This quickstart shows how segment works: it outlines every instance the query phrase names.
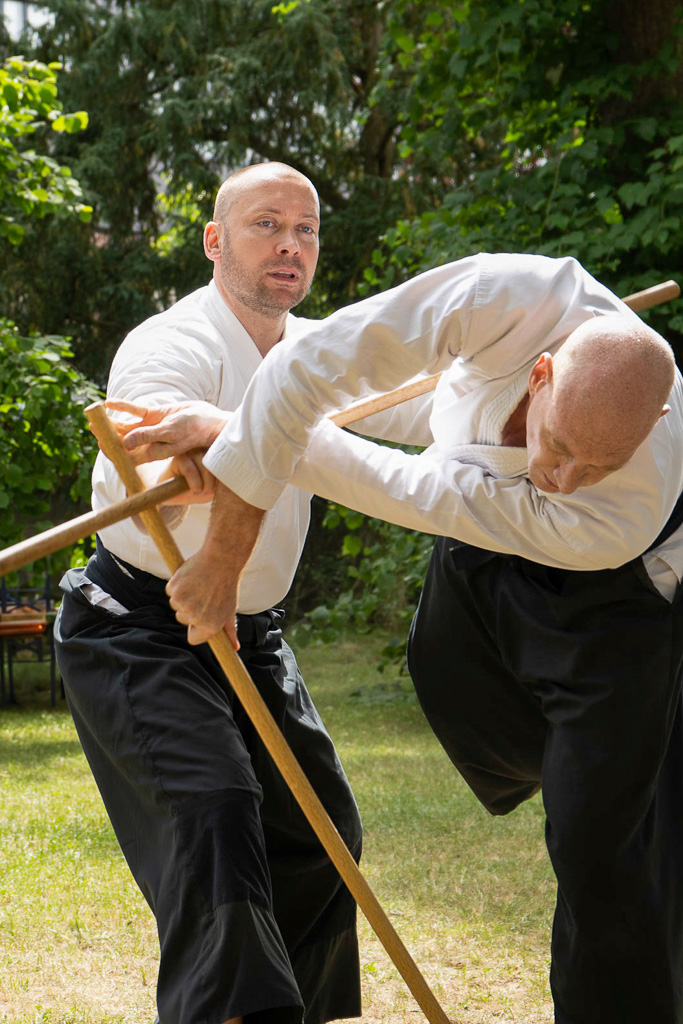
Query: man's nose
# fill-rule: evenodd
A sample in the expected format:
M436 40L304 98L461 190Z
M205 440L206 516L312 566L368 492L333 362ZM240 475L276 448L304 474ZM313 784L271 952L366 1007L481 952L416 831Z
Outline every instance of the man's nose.
M296 233L293 229L283 229L277 238L276 247L279 254L284 255L297 255L300 250L298 239Z
M574 492L578 487L580 483L582 472L581 467L573 461L563 463L556 468L554 474L556 483L561 493L569 494Z

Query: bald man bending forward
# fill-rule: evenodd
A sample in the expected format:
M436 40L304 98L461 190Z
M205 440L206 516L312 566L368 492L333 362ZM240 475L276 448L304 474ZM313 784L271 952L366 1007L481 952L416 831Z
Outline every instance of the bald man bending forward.
M355 904L290 793L207 646L192 649L164 594L168 572L151 538L129 520L103 531L88 567L69 572L56 633L58 658L79 735L127 861L157 920L161 952L157 999L161 1024L221 1024L243 1019L258 1024L315 1024L361 1013ZM292 169L276 163L248 168L225 181L204 234L205 253L214 265L213 281L133 330L115 356L108 389L120 409L181 403L179 414L199 448L237 406L253 373L280 339L302 327L288 312L308 291L318 255L318 200L311 182ZM280 603L289 588L307 531L310 496L291 487L269 519L242 585L239 621L241 659L353 854L360 856L361 830L357 808L340 763L282 635ZM143 467L149 484L169 472L182 472L193 485L192 503L163 510L185 557L201 546L209 516L211 490L200 463L190 453L173 466L162 460ZM93 476L95 508L124 496L113 465L100 455Z
M428 720L461 774L490 813L503 815L542 788L548 848L559 883L553 934L551 980L557 1024L681 1024L683 1020L683 721L681 707L683 660L683 384L667 345L574 260L525 255L481 254L434 270L337 313L272 354L252 383L237 414L204 458L225 489L204 547L169 583L173 603L200 638L196 581L214 592L216 623L230 621L234 591L217 561L222 506L249 522L272 504L287 479L360 511L439 535L409 642L409 666ZM417 456L371 444L319 419L368 388L386 392L420 371L443 372L434 396L427 451Z

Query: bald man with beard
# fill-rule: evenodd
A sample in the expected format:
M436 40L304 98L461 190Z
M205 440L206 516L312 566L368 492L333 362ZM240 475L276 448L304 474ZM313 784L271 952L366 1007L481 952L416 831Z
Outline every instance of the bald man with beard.
M68 572L62 584L65 593L56 627L57 656L77 730L127 862L157 921L161 953L157 997L160 1024L299 1024L315 1024L360 1014L359 967L354 902L302 814L207 647L191 647L164 594L168 571L142 524L128 521L102 531L88 566ZM306 324L289 313L310 288L318 256L319 208L317 193L308 178L281 163L249 166L228 178L218 193L213 220L204 229L204 251L214 268L212 281L130 332L113 361L108 388L112 409L135 413L141 409L158 424L170 402L175 409L164 425L188 430L193 442L177 459L165 458L163 441L137 452L138 462L160 454L162 459L141 466L149 485L180 471L193 490L162 510L185 557L201 548L209 519L214 480L202 467L201 454L238 405L253 374L275 346ZM282 638L280 606L296 569L309 522L310 495L289 487L267 518L243 585L238 618L240 657L351 851L360 857L361 829L357 807L338 757L306 689L292 652ZM125 496L114 467L100 454L93 475L93 505L97 509ZM131 430L129 416L118 423L123 437Z
M205 546L168 582L171 602L194 644L223 625L233 633L235 589L263 516L289 481L374 516L439 535L408 644L409 668L427 718L462 777L491 814L506 814L541 789L546 813L546 839L559 887L552 942L551 984L557 1024L679 1024L683 1019L683 723L681 704L683 665L683 385L668 344L574 260L527 255L480 254L434 270L339 312L278 349L256 375L236 416L211 446L203 462L219 480ZM422 455L408 455L338 430L324 415L371 391L388 391L420 372L440 372Z

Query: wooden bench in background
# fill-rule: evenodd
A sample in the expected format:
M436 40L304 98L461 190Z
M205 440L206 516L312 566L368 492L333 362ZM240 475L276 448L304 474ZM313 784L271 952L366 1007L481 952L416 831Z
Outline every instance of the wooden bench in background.
M50 660L50 699L52 708L56 705L56 687L57 675L53 636L53 613L49 573L45 573L44 583L39 587L18 586L9 588L4 577L0 585L0 707L16 701L14 682L14 664L17 654L23 651L30 652L31 659L42 662ZM5 660L7 668L8 691L5 682Z

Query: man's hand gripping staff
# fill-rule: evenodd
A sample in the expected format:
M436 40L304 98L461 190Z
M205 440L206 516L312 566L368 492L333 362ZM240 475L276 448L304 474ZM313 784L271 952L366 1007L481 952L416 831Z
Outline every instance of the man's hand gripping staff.
M236 631L236 617L239 579L255 545L265 512L248 504L222 484L217 482L209 529L203 548L180 567L167 584L166 591L179 622L188 626L188 639L191 644L203 643L223 628L236 650L239 646Z

